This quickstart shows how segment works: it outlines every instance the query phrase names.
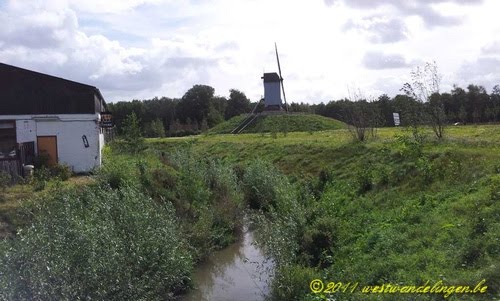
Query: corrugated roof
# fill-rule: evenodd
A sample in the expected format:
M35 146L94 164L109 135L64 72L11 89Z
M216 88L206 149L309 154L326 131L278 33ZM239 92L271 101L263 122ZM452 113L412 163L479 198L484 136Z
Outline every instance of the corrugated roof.
M264 74L262 78L263 80L264 78L264 82L280 82L280 78L278 74L274 72L272 73L264 73Z
M0 64L0 115L47 114L93 114L97 112L105 111L105 102L100 92L96 87L41 73L1 63Z

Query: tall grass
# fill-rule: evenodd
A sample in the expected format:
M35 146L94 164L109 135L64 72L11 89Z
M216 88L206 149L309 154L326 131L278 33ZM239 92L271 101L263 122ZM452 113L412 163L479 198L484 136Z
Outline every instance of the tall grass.
M158 204L135 188L123 186L115 190L105 186L95 185L78 192L63 190L43 201L39 200L35 202L36 206L31 209L33 223L28 227L19 230L16 238L2 242L3 250L0 260L0 299L5 300L173 300L174 294L183 290L189 284L192 259L187 251L187 245L178 229L173 208L167 204Z

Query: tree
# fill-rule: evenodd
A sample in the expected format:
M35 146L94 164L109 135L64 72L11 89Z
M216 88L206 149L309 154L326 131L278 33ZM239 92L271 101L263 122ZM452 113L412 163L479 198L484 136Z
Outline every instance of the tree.
M177 110L178 116L181 121L185 123L188 119L195 120L200 124L203 118L207 118L210 109L210 105L215 91L212 87L204 85L195 85L185 93L179 103Z
M467 96L465 90L459 87L454 85L452 92L451 90L451 95L453 100L456 113L458 120L464 124L466 124L468 120L467 101Z
M165 137L165 128L162 121L159 119L155 119L147 124L145 130L145 135L148 137L161 137L159 138Z
M224 116L226 120L244 113L248 113L250 110L250 101L243 92L235 89L231 89L229 98L227 101L227 106L225 110Z
M211 99L209 107L208 115L206 116L209 127L212 127L224 121L224 113L227 107L227 99L224 97L216 96ZM201 123L202 119L199 123L200 125Z
M422 104L427 103L425 107L427 111L413 111L414 120L411 121L411 126L413 130L414 137L417 138L418 134L418 126L422 123L429 123L438 139L444 138L443 137L446 119L443 102L440 97L435 96L439 94L441 75L439 75L436 62L429 63L429 62L422 67L419 66L410 72L411 82L409 83L405 83L402 89L407 95ZM431 102L431 96L435 95L434 97Z
M491 99L491 103L493 114L493 121L495 122L500 120L500 85L495 85L492 90L490 97Z
M375 129L380 120L380 116L378 108L366 101L359 90L353 92L349 89L350 100L344 101L345 108L345 119L348 124L348 128L354 139L362 142L366 140L367 136L367 132L371 134L373 138L375 135Z
M386 94L382 94L378 99L376 103L378 108L380 112L380 116L382 121L382 125L385 126L393 126L394 124L393 118L393 114L395 111L391 100Z
M142 136L140 127L139 123L140 123L134 111L128 115L123 122L123 138L129 151L133 153L137 153L144 148L144 139Z

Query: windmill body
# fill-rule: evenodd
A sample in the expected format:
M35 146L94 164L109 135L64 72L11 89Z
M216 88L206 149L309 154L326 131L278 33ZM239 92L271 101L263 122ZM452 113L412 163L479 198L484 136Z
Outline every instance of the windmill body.
M276 43L275 46L275 50L279 73L274 72L268 73L264 73L262 77L264 85L264 98L257 103L251 113L235 128L230 132L234 134L239 134L255 121L259 115L278 114L288 113L288 108L283 82L283 78L281 74L281 68ZM257 106L264 100L264 112L260 113L256 113ZM283 94L284 104L282 100L281 94Z
M281 97L281 80L280 76L276 73L264 73L262 78L264 83L264 102L266 111L278 111L283 110L283 105Z

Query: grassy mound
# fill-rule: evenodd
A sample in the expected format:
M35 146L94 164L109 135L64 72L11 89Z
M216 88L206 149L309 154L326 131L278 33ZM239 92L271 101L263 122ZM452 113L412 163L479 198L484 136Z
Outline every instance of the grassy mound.
M207 156L233 161L242 171L242 185L246 201L251 208L258 208L262 213L257 219L259 227L257 238L275 261L276 271L271 288L271 300L325 300L325 294L312 294L309 285L312 279L322 279L326 290L329 281L351 285L350 289L336 291L335 300L494 300L500 292L500 236L500 134L499 125L448 127L444 141L435 141L429 128L425 129L423 141L415 140L404 129L396 128L377 129L377 138L361 143L354 142L346 130L305 133L277 134L212 135L188 139L172 139L152 140L149 146L167 151L175 146L188 148ZM423 294L378 294L366 293L367 289L386 284L405 286L436 285L449 286L446 292ZM450 287L469 286L473 289L483 281L489 287L482 293L468 294L456 293ZM359 284L356 290L351 290L353 282ZM283 178L281 171L289 176Z
M285 114L281 115L260 115L248 126L241 133L283 132L310 132L317 131L332 130L344 128L345 124L337 120L317 115L309 114ZM210 133L217 134L224 134L229 133L239 125L246 117L246 115L239 115L241 116L236 116L227 121L216 126L210 130Z

